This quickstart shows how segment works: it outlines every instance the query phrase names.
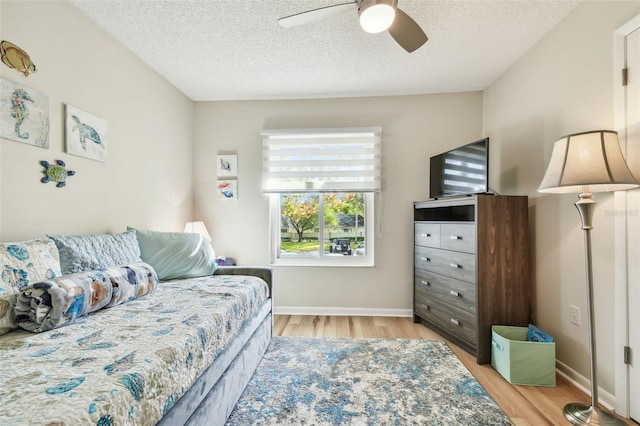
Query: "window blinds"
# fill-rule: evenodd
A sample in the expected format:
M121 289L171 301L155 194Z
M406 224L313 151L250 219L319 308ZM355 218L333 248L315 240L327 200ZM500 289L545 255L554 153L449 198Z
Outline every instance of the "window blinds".
M263 143L263 193L320 192L379 192L381 188L380 178L381 170L381 128L349 128L347 129L305 129L265 130L261 132Z

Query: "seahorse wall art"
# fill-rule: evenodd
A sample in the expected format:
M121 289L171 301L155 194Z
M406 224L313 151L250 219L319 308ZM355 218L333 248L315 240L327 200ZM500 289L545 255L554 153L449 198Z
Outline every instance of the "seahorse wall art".
M44 148L49 148L49 102L48 97L32 89L5 79L0 79L0 137Z
M33 103L34 101L24 89L18 88L12 93L11 100L12 105L10 112L11 116L16 120L14 129L17 136L22 139L29 139L29 133L25 132L21 134L21 127L25 119L29 118L29 110L27 102Z
M35 64L31 60L30 56L25 51L9 41L4 40L0 42L0 57L3 63L9 67L15 69L20 72L26 77L37 71Z

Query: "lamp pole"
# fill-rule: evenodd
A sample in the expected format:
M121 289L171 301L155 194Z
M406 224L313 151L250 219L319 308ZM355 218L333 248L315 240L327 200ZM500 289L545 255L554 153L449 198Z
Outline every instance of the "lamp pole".
M585 264L587 295L589 346L589 351L591 382L591 406L580 403L569 403L565 405L563 411L566 419L575 425L627 425L627 423L615 416L599 408L598 398L596 344L594 317L594 306L591 239L592 221L596 202L589 190L588 185L584 185L578 201L575 205L579 212L584 233L585 255Z

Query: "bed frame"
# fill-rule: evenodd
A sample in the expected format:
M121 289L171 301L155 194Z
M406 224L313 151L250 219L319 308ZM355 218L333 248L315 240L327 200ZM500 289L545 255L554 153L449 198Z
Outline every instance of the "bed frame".
M213 275L249 275L261 278L268 284L270 296L254 317L248 321L234 338L216 358L214 362L196 381L192 386L161 420L158 424L163 426L184 425L224 425L268 347L273 333L273 292L272 269L264 267L219 267Z

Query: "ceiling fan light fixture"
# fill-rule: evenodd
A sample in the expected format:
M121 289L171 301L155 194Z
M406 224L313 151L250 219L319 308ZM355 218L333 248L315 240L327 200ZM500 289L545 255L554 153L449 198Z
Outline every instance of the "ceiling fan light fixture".
M371 33L379 33L385 31L390 27L394 20L397 6L397 0L363 0L359 5L358 11L360 24L364 31Z

